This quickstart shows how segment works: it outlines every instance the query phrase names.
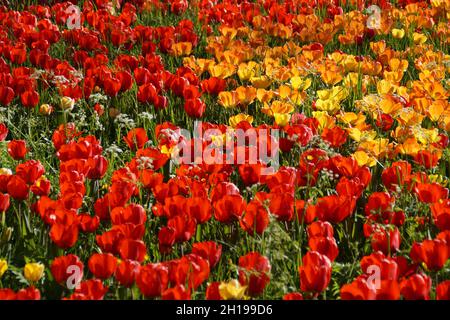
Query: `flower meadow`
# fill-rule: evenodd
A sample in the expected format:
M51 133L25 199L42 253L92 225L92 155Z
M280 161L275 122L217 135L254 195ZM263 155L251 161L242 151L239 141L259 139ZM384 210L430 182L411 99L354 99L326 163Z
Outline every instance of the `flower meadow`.
M140 0L32 1L7 1L0 8L0 300L202 299L217 300L281 299L288 300L450 300L450 152L448 147L450 127L450 0L367 0Z

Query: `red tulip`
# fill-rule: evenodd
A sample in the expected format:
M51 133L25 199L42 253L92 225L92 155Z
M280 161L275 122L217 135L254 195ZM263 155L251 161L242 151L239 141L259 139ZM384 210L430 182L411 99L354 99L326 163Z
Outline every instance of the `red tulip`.
M376 292L375 288L371 288L367 283L366 279L360 277L351 283L343 285L340 290L341 300L375 300L376 296Z
M102 300L108 289L109 288L104 286L101 280L97 279L90 279L80 283L80 287L75 290L75 294L74 294L78 299L91 300Z
M24 92L23 92L20 97L21 98L21 102L25 108L33 108L37 106L39 102L39 93L34 90L28 90Z
M50 267L53 277L57 283L64 284L67 280L74 272L75 268L73 270L68 267L77 267L80 272L79 274L80 278L75 280L80 281L83 275L84 266L78 256L72 254L68 254L68 255L55 258Z
M246 255L239 258L239 282L243 285L248 285L248 292L250 296L256 296L261 295L270 280L270 276L271 266L269 261L267 257L263 256L257 252L251 252Z
M288 293L283 296L283 300L287 301L298 300L303 300L303 295L301 293L297 292L292 292L294 293Z
M98 216L92 216L89 214L79 214L78 217L80 229L84 232L88 233L92 233L96 231L98 229L100 222L100 220Z
M117 259L112 254L108 253L98 254L98 253L92 255L89 259L88 263L89 269L94 275L96 277L103 280L110 278L114 273L117 267Z
M163 292L167 289L168 283L168 268L161 264L148 264L140 269L140 271L136 279L136 283L139 289L145 297L152 298L161 296Z
M376 299L379 300L399 300L400 298L400 288L398 283L397 280L381 280L380 283L380 287L376 292Z
M48 196L50 193L51 186L50 181L46 179L41 177L32 185L30 189L32 192L34 194L41 197L42 196Z
M159 251L162 253L167 253L171 251L172 247L175 243L176 237L176 232L174 228L168 227L162 227L159 232L158 234L159 246Z
M114 208L111 212L111 217L112 223L116 225L128 223L131 223L136 225L145 223L147 219L146 210L140 205L131 203L126 207L118 207Z
M108 162L106 158L101 155L96 155L95 157L89 158L87 164L89 168L88 175L87 173L87 178L97 180L101 179L106 173L108 165Z
M407 300L429 300L429 297L432 283L431 278L426 275L422 274L415 274L404 280L400 283L400 292L403 297Z
M334 233L334 231L332 225L328 222L319 221L315 221L308 226L307 230L308 236L309 238L316 237L333 237Z
M450 300L450 280L448 280L441 282L436 288L436 299L439 300Z
M1 289L0 290L0 300L15 300L17 299L17 295L16 294L12 289L7 288L3 288Z
M26 288L18 291L16 296L17 300L40 300L41 298L40 291L36 288L32 286L27 288Z
M206 290L206 300L222 300L219 290L220 282L210 282Z
M430 205L431 211L433 215L434 222L439 229L442 230L450 230L450 200L445 200L441 202L437 202Z
M421 150L417 152L417 153L414 157L414 161L420 165L424 166L425 168L430 169L436 167L439 161L439 158L437 154L433 152L431 152L427 150Z
M314 207L316 212L316 216L323 221L328 221L332 223L339 223L346 219L353 212L356 205L356 199L346 196L342 196L332 195L320 198L317 203Z
M146 132L145 129L141 128L137 128L130 130L127 135L124 139L127 144L130 148L131 150L135 151L144 147L145 143L149 140Z
M245 199L239 194L232 194L230 195L226 195L219 199L214 203L214 215L215 219L223 223L229 223L238 220L241 216L246 207Z
M212 207L210 202L207 198L197 197L189 198L185 203L185 212L191 217L195 219L198 224L206 223L211 217L212 211Z
M0 85L0 104L4 106L8 106L11 103L15 96L14 90L10 87L2 85Z
M336 241L333 237L325 237L319 236L317 237L313 237L309 238L309 243L308 241L309 246L312 251L316 251L322 254L327 256L331 261L335 260L339 253L338 247Z
M144 261L147 252L146 251L146 246L144 242L140 240L126 239L124 239L120 241L118 245L118 249L121 259L127 259L134 260L140 262Z
M444 265L447 261L449 257L449 251L447 243L445 241L438 239L433 240L425 240L421 243L414 243L411 249L410 254L413 261L418 262L424 262L428 269L435 271L442 269Z
M313 251L308 251L303 257L302 262L302 266L299 267L300 281L300 286L302 291L306 292L310 292L319 293L326 289L330 281L332 269L331 262L328 257L317 252Z
M5 213L8 209L10 205L10 198L9 194L4 194L0 192L0 213Z
M125 287L131 287L134 283L138 274L139 274L140 270L140 266L139 262L131 260L125 260L121 262L120 262L117 268L115 273L115 277L120 284Z
M215 77L212 77L201 81L200 85L202 91L207 93L211 95L218 95L222 90L223 92L226 88L226 80Z
M203 282L207 280L210 274L210 266L208 261L200 256L195 254L189 254L184 256L180 259L171 261L169 265L169 278L171 283L180 285L181 284L187 284L189 289L197 289Z
M206 109L206 104L199 98L193 98L195 99L190 99L186 100L184 105L184 109L188 116L192 117L193 118L201 118L203 115Z
M240 221L240 224L243 229L251 235L255 232L261 235L267 227L269 223L269 215L267 211L262 204L255 200L248 203L244 214Z
M337 126L331 129L325 128L322 133L321 136L325 141L329 143L331 147L335 148L339 148L341 146L346 142L348 135L347 131Z
M190 300L190 292L182 285L176 285L175 287L169 288L165 290L162 294L162 300Z
M9 180L9 181L7 185L7 191L11 197L12 197L17 200L24 200L28 198L29 190L29 188L26 183L21 177L17 176L12 176Z
M416 183L414 190L418 197L421 202L430 203L434 203L440 200L444 200L448 198L449 193L448 189L443 187L437 183Z
M51 228L49 234L51 239L58 247L66 249L71 247L75 244L78 239L79 228L77 224L66 225L62 223L54 223Z
M35 183L45 172L45 170L43 166L40 161L34 160L30 160L16 166L16 174L22 178L28 185L31 185Z
M8 152L11 157L15 160L19 160L24 159L27 152L26 142L23 140L13 140L8 143Z
M205 259L209 261L210 267L212 268L217 265L220 259L222 251L222 245L216 243L212 241L208 241L204 242L193 243L192 254L196 254Z
M8 129L6 125L2 123L0 123L0 141L4 141L5 140L7 135L8 135Z
M381 251L386 254L389 252L393 253L399 250L401 242L401 238L399 230L396 227L392 230L388 230L377 228L372 235L371 242L372 249L375 251Z

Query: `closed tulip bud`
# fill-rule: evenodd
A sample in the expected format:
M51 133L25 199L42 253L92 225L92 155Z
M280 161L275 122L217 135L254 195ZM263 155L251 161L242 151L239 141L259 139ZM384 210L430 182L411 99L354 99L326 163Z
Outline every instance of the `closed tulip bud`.
M109 116L114 119L120 114L120 111L118 109L114 108L109 108Z
M0 242L1 244L5 244L9 242L12 236L13 229L11 227L7 227L3 232L1 236Z
M69 97L62 97L60 101L60 106L62 110L69 110L73 109L75 104L75 100Z
M39 109L39 113L42 115L50 115L54 110L54 109L51 105L47 104L42 104L44 105L41 105Z
M2 277L5 272L6 272L8 268L8 264L6 260L0 260L0 278Z
M405 32L404 29L399 29L393 28L395 29L392 29L391 33L393 37L397 39L401 39L405 36Z
M35 282L39 281L42 277L45 269L44 265L40 263L27 263L24 268L24 275L26 279L30 282Z

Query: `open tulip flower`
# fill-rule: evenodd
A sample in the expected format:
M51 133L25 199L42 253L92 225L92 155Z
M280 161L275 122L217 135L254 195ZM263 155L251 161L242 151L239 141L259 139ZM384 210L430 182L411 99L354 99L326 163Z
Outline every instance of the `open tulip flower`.
M450 154L448 150L450 127L450 1L436 0L369 1L175 0L133 0L45 1L31 0L0 7L0 299L99 300L103 299L172 300L206 299L211 300L450 300Z

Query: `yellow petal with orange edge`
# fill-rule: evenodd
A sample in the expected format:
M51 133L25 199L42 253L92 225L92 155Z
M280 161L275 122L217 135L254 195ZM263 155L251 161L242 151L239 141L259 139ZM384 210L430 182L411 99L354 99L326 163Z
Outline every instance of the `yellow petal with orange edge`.
M274 96L275 94L274 92L270 90L266 90L261 88L258 88L256 94L256 96L259 102L266 103L270 101Z
M365 151L359 150L360 151L356 151L353 155L353 157L357 162L359 166L366 166L371 167L375 165L376 165L376 159L373 157L368 155Z
M240 113L236 115L229 118L229 123L234 129L240 122L244 121L249 122L247 123L252 124L253 122L253 117L250 115Z
M329 115L328 114L327 112L323 111L313 111L312 114L314 118L318 120L319 124L319 129L322 130L325 128L329 128L330 129L334 127L335 125L335 123L334 118Z
M290 114L282 113L274 113L274 117L275 121L276 124L282 127L286 126L288 124L291 117L291 115Z

